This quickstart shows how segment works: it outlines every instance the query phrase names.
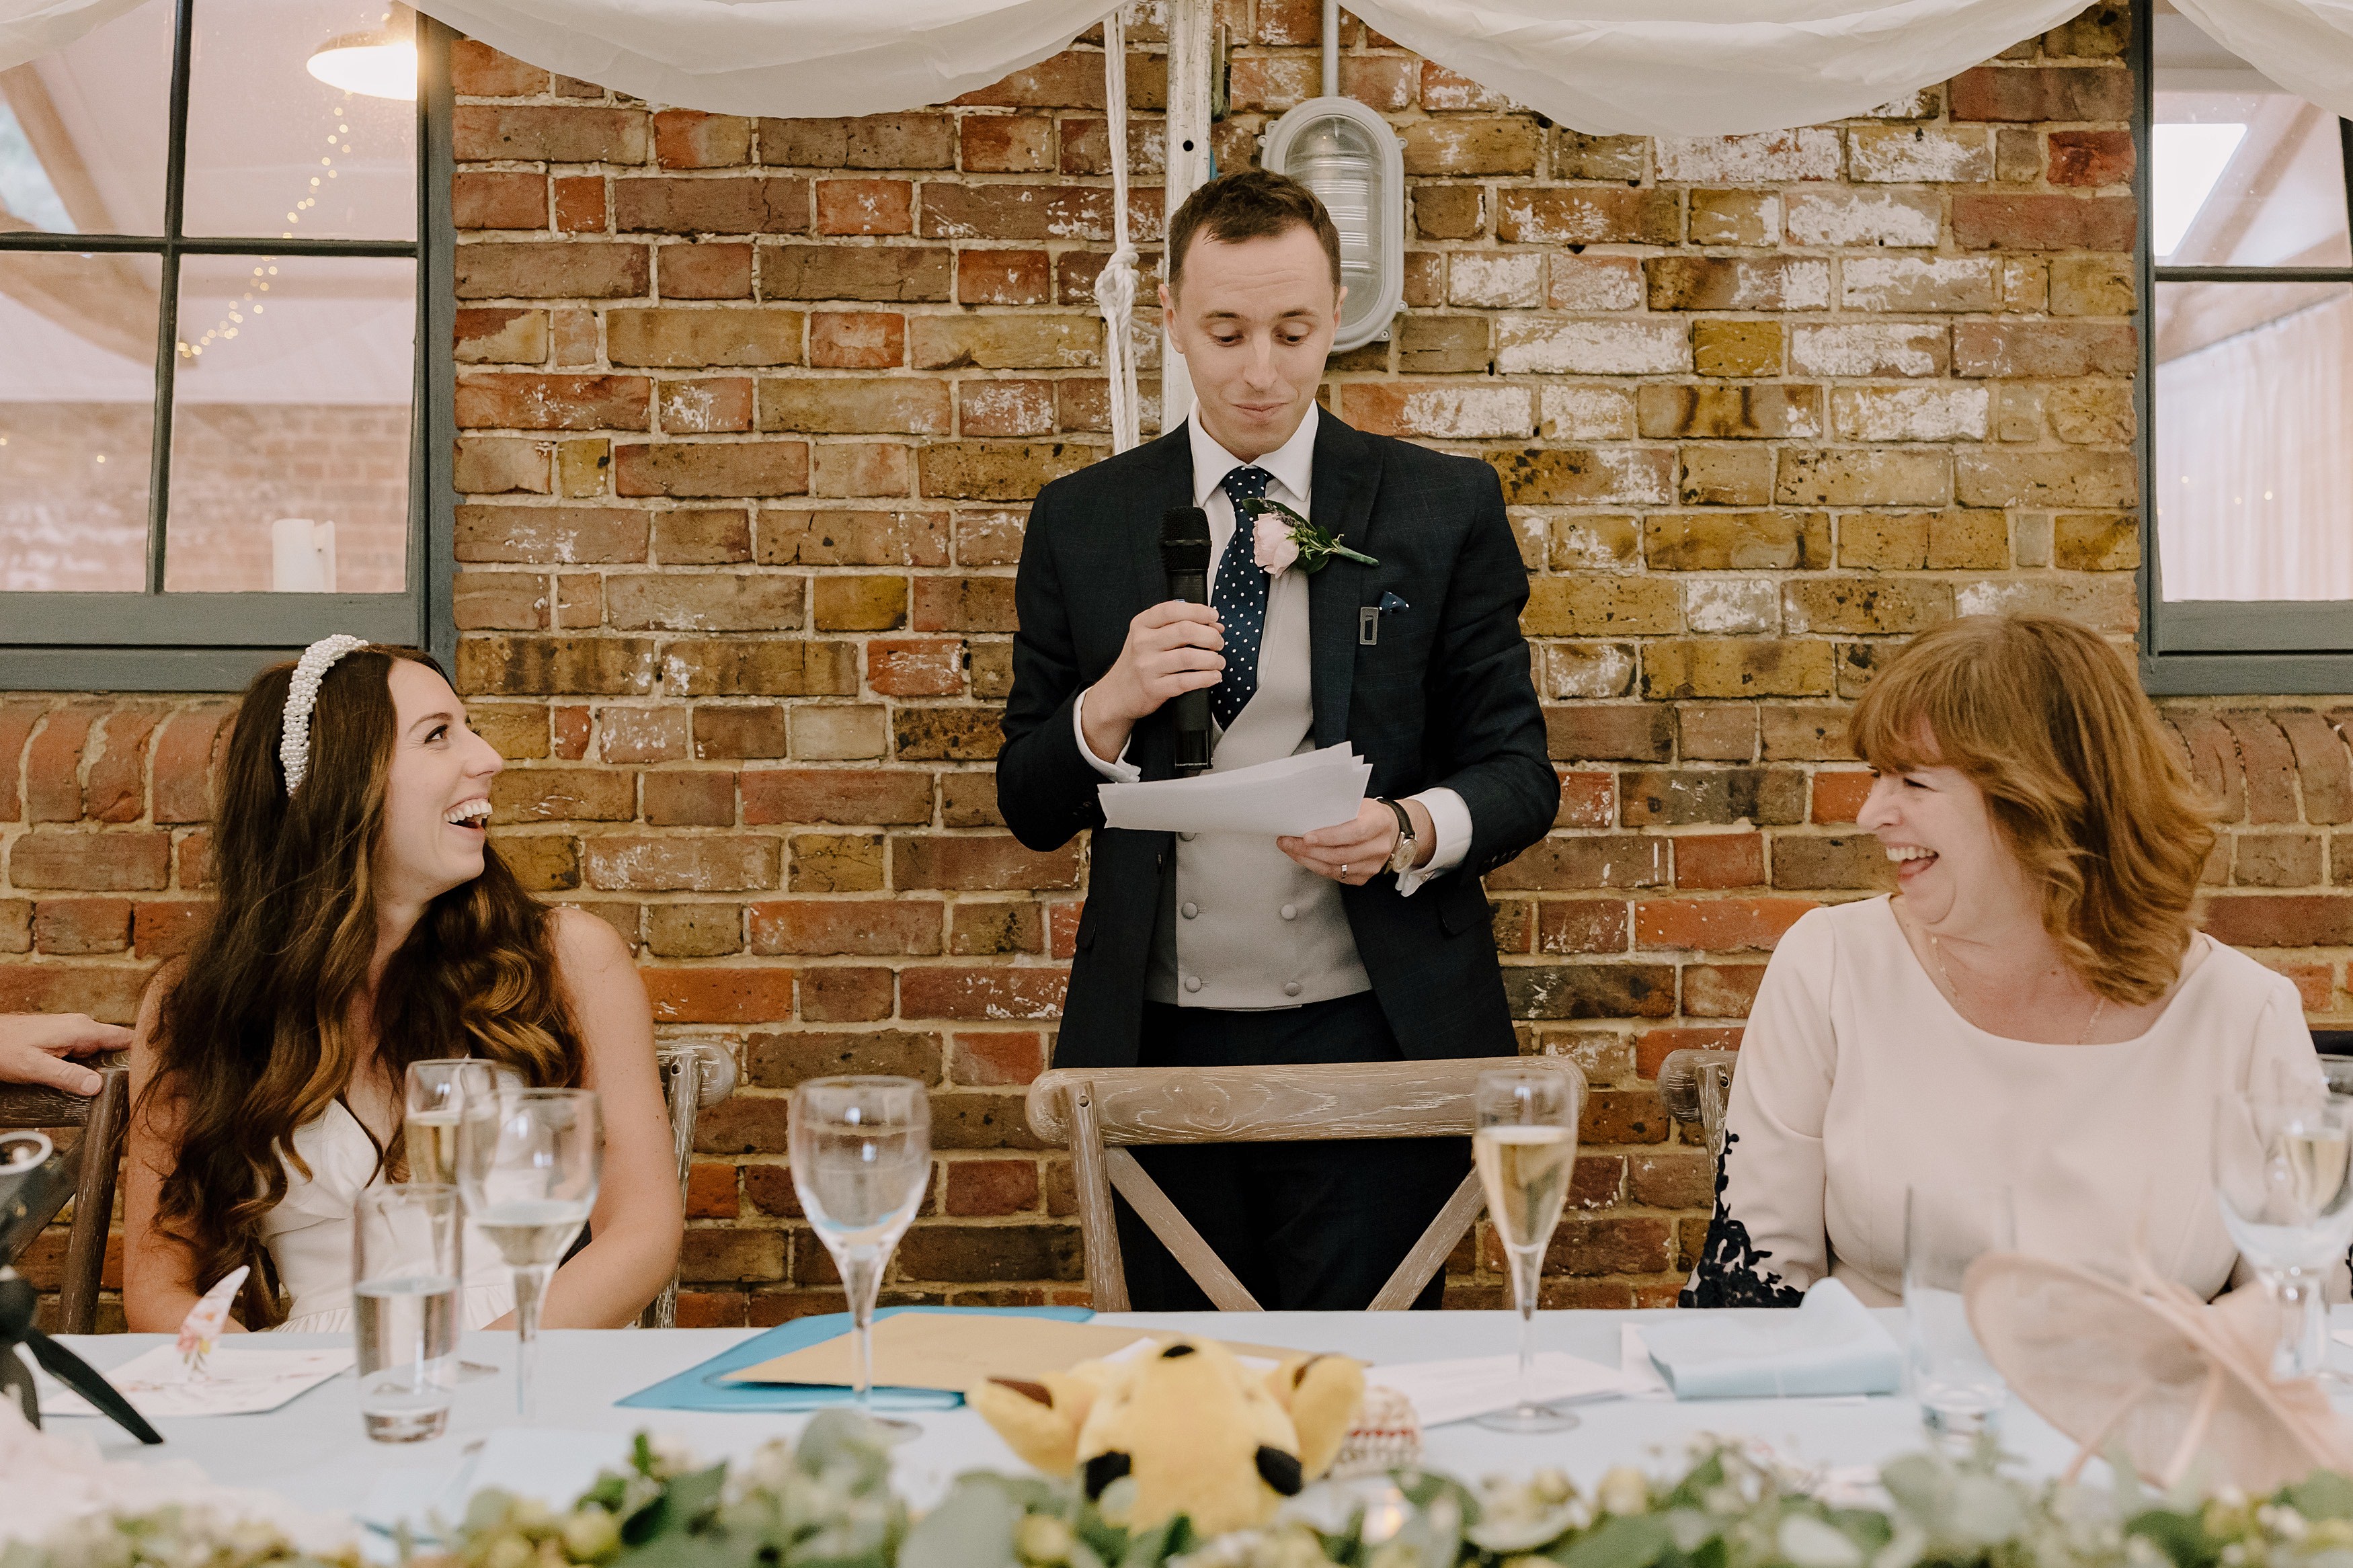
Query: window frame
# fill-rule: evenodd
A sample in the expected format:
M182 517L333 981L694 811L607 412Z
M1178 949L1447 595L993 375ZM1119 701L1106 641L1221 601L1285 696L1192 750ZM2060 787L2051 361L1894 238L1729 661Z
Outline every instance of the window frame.
M2155 695L2304 695L2353 691L2353 601L2164 601L2161 593L2161 547L2156 515L2156 471L2154 302L2159 282L2313 281L2353 283L2353 268L2159 267L2153 254L2150 181L2154 116L2154 5L2151 0L2135 0L2132 59L2136 95L2132 132L2136 155L2132 188L2137 213L2136 244L2138 368L2135 389L2141 529L2139 669L2144 689ZM2349 227L2353 227L2353 123L2339 118Z
M454 238L449 199L452 174L450 47L454 31L419 13L416 18L420 84L417 101L417 220L415 240L391 241L189 237L181 234L195 0L175 0L164 234L160 237L16 232L0 236L0 250L76 255L122 253L159 257L161 268L145 588L140 593L0 593L0 690L231 691L242 689L258 670L335 631L423 648L454 669ZM190 255L399 257L415 259L417 343L412 403L406 586L400 594L165 593L163 584L170 501L169 484L180 258Z

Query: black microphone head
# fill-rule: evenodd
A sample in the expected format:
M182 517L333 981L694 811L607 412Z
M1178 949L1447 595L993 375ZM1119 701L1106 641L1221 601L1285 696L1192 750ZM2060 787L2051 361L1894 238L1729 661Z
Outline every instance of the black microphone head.
M1172 574L1183 572L1205 573L1208 570L1212 549L1209 524L1206 511L1197 507L1170 508L1164 514L1161 536L1161 550L1164 570Z

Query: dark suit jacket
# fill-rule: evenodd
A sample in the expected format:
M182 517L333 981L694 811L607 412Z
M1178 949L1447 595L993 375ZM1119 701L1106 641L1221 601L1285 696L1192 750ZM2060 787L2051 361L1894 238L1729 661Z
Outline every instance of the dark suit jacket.
M1483 463L1361 433L1323 413L1314 447L1312 518L1380 563L1371 568L1335 556L1310 579L1314 743L1350 742L1373 766L1370 792L1397 798L1441 784L1459 792L1472 816L1472 840L1462 865L1402 898L1391 874L1341 890L1357 948L1387 1019L1409 1058L1508 1054L1515 1048L1480 878L1544 835L1555 819L1559 792L1518 619L1529 589L1495 473ZM1047 485L1030 511L1016 587L1018 626L997 776L1000 813L1023 844L1045 851L1093 828L1090 882L1055 1058L1057 1066L1134 1066L1153 936L1175 866L1170 834L1105 829L1096 791L1103 780L1081 752L1073 729L1072 701L1114 664L1134 616L1168 597L1159 546L1163 511L1194 501L1189 439L1184 428ZM1127 756L1147 780L1174 777L1173 726L1166 708L1136 725ZM1360 646L1358 611L1394 591L1411 606L1381 617L1376 644Z

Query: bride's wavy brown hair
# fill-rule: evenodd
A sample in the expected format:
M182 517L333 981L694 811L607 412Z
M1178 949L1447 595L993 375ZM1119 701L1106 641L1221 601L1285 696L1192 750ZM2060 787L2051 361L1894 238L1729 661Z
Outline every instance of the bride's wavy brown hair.
M483 875L435 899L385 969L368 1017L360 1016L377 938L373 857L384 836L385 785L397 725L387 678L396 659L440 668L416 649L371 646L336 661L322 683L311 722L308 773L290 799L278 751L293 663L265 669L245 692L229 736L210 853L217 901L183 963L165 975L153 1033L155 1072L141 1100L141 1114L164 1100L177 1121L176 1146L161 1175L159 1226L189 1250L199 1288L243 1264L254 1268L237 1305L249 1329L283 1319L261 1229L266 1214L285 1196L289 1163L305 1170L291 1136L343 1094L370 1044L396 1087L412 1060L470 1055L502 1062L538 1086L578 1083L583 1052L558 985L548 909L527 893L492 847L485 850Z
M2075 974L2094 992L2124 1006L2151 1003L2173 984L2192 933L2191 903L2214 837L2211 812L2121 654L2091 630L2062 616L2018 614L1957 618L1916 637L1874 678L1851 718L1849 741L1862 758L1882 773L1947 765L1968 776L1984 793L1998 832L2041 892L2042 923Z

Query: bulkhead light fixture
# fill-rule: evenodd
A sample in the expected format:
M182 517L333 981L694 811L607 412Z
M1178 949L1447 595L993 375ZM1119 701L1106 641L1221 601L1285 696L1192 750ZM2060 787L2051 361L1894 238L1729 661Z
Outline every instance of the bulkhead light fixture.
M1384 119L1366 105L1338 94L1337 0L1326 0L1324 27L1324 95L1294 106L1269 130L1262 153L1263 166L1284 173L1313 189L1327 209L1339 233L1343 283L1347 290L1333 352L1347 351L1387 337L1402 300L1405 187L1400 148L1396 133Z
M417 98L418 66L415 39L416 14L407 5L394 4L378 28L331 37L311 53L306 66L311 76L332 87L361 95L413 101Z

